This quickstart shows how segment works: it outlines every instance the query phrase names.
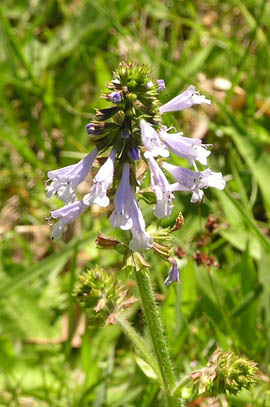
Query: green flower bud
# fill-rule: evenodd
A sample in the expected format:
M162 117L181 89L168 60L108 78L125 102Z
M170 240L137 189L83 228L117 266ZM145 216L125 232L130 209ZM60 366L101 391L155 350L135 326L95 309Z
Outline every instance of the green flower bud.
M134 102L132 101L136 101L137 97L138 96L134 93L129 93L128 92L127 97L128 100Z
M256 363L234 353L230 351L224 352L219 349L217 349L210 360L209 366L201 369L190 374L190 376L194 381L194 386L199 394L203 394L209 396L214 396L227 391L232 394L236 394L243 389L248 389L255 384L255 374L257 370Z
M81 306L85 309L89 324L99 326L105 323L112 323L112 319L111 315L116 315L125 307L129 304L131 305L134 301L132 297L127 296L128 292L125 288L116 278L114 273L109 272L97 266L95 269L88 271L80 275L79 282L73 291L73 295Z

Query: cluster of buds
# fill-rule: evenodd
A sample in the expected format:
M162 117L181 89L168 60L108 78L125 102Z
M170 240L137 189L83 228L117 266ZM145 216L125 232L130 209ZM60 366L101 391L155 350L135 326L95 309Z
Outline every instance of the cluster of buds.
M194 381L194 387L199 394L210 396L215 396L221 393L226 393L226 391L232 394L236 394L243 389L248 389L255 384L255 374L257 370L257 367L255 363L242 356L240 356L230 351L224 352L219 349L217 349L212 356L208 367L203 368L190 374L191 379Z
M99 326L105 323L114 324L116 319L117 314L134 303L137 299L135 297L129 296L128 291L115 277L114 273L110 273L102 268L96 267L95 269L87 271L80 276L79 282L73 292L73 296L77 299L78 303L86 310L87 317L90 324Z
M211 242L213 234L217 231L218 227L218 220L216 216L210 215L207 219L205 225L206 232L199 236L196 244L198 249L202 248L206 245ZM209 269L210 266L219 267L220 265L218 261L212 256L200 250L196 250L196 253L191 254L193 259L198 266L202 265ZM181 259L187 256L187 254L183 248L180 246L175 249L175 256Z
M109 204L108 190L111 189L109 196L114 196L114 209L110 216L110 222L113 227L131 231L132 237L128 244L130 250L134 252L153 248L153 238L148 231L136 196L146 171L150 170L151 187L154 195L154 215L160 219L169 216L173 210L174 191L188 191L192 193L191 202L197 202L203 199L205 188L214 187L221 190L226 185L221 173L212 172L209 168L199 171L195 162L206 165L210 152L207 145L202 144L201 140L184 137L182 132L174 133L162 123L162 116L167 112L180 111L197 104L211 103L192 86L162 106L159 100L160 93L165 87L164 80L152 80L151 71L148 67L124 61L115 73L112 81L107 86L109 90L101 96L114 105L105 109L97 110L91 123L85 126L95 147L86 157L76 164L48 172L47 197L56 195L66 203L63 207L51 212L51 218L59 220L53 225L52 238L56 239L61 237L64 227L76 218L91 205L95 204L106 208ZM76 200L76 188L84 180L91 169L94 161L100 154L105 154L106 160L94 178L91 190L80 200ZM194 170L178 167L163 160L169 158L170 152L187 160ZM163 169L177 181L172 184L168 181ZM144 162L145 171L138 173L141 162Z
M219 267L219 265L218 260L217 262L213 256L210 256L205 253L206 252L197 251L196 252L193 257L195 261L198 266L203 265L207 267L213 266L215 267Z
M213 238L213 235L217 232L219 225L219 221L218 217L214 215L210 215L209 217L208 215L205 225L205 233L201 234L198 240L197 241L197 246L199 249L211 242Z
M205 227L209 234L215 233L217 230L219 226L218 218L216 216L212 215L209 215L205 224Z

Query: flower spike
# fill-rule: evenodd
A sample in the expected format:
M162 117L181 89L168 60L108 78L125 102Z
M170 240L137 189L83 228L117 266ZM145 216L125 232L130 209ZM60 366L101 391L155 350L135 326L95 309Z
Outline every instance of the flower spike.
M75 219L91 205L96 204L102 207L110 208L110 195L114 203L114 210L109 215L110 222L113 227L131 231L132 237L127 244L122 245L132 251L146 250L153 247L153 238L146 230L146 224L136 196L136 190L140 188L142 178L149 169L152 191L147 188L138 195L149 204L153 204L154 215L160 219L172 215L174 191L188 191L192 193L191 202L197 202L203 199L205 188L212 187L222 190L226 185L221 173L214 173L208 168L203 171L197 170L197 164L206 165L210 152L207 145L200 140L186 137L180 132L173 133L163 123L162 116L165 112L182 110L201 103L211 104L210 100L196 91L194 86L189 86L185 91L162 106L159 100L160 92L165 89L164 79L153 79L151 69L146 66L126 61L121 63L107 87L108 91L101 95L110 105L103 109L96 109L90 122L85 126L94 150L76 164L55 170L49 172L46 187L47 197L58 196L66 205L51 213L52 218L59 220L53 225L52 238L61 238L64 227ZM107 158L96 174L89 192L81 198L76 198L77 187L85 180L93 165L95 159L101 154L103 158L107 152ZM172 165L168 162L160 163L164 158L169 159L170 152L185 159L196 171ZM178 280L176 264L172 260L172 266L166 284ZM176 180L174 184L169 183L162 169L169 172ZM153 237L158 240L156 233L151 228ZM160 243L154 242L156 247Z

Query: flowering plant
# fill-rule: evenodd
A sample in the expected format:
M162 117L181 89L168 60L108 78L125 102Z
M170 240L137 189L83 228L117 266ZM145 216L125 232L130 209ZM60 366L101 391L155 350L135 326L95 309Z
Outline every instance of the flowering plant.
M159 219L171 215L175 191L188 191L192 193L191 203L201 201L204 195L203 190L208 187L223 189L226 184L221 174L212 172L209 168L202 171L198 170L196 161L203 165L207 165L207 158L210 154L209 145L202 144L201 140L184 137L182 132L174 133L163 124L162 117L166 112L183 110L197 104L212 103L191 86L181 94L162 106L159 100L159 94L166 87L163 80L153 81L148 67L127 62L123 62L114 74L114 78L108 85L109 91L101 96L114 104L106 109L97 110L93 120L85 127L96 147L83 159L79 163L48 172L49 179L46 188L48 197L56 195L65 202L65 206L52 212L51 217L59 221L53 225L52 238L57 239L61 237L65 225L71 222L91 205L96 204L103 207L109 206L108 190L113 186L114 196L114 210L110 217L111 226L125 230L131 230L132 238L129 243L129 249L133 251L147 250L153 247L153 237L147 232L144 219L136 197L144 172L138 177L136 170L142 160L150 170L151 185L155 195L154 215ZM76 187L84 181L92 167L96 157L108 152L108 157L94 178L91 190L80 201L76 199ZM169 159L170 152L186 159L195 170L175 166L167 162L159 163L159 157ZM177 182L170 184L163 169L173 176Z
M184 137L182 132L175 132L173 127L167 128L163 122L163 115L167 112L181 111L197 104L211 104L210 100L195 90L194 86L189 86L184 92L162 105L158 97L165 87L165 80L153 80L149 67L125 61L121 64L114 74L114 78L107 86L109 91L102 94L103 98L112 103L111 107L97 110L92 121L85 127L95 148L78 163L48 173L49 179L46 186L47 197L57 195L65 204L62 208L52 211L51 217L58 220L52 227L52 239L59 239L66 225L72 222L91 205L95 204L107 208L110 202L109 197L113 197L114 208L110 215L110 222L112 227L131 232L132 238L125 244L99 233L97 240L98 247L113 248L124 254L124 267L131 268L135 275L143 309L149 329L156 359L147 344L121 314L124 308L133 304L136 298L127 296L129 291L115 281L115 275L97 268L82 275L78 286L74 294L81 306L86 309L89 321L93 323L119 323L140 354L153 370L153 374L166 395L168 406L178 406L182 405L177 392L179 388L171 362L164 334L164 330L155 299L148 270L150 266L144 258L142 251L152 249L172 264L164 284L168 287L171 283L180 281L177 261L173 256L171 248L159 242L170 239L170 234L182 226L183 217L180 213L173 228L159 229L151 226L147 229L143 215L137 199L137 193L150 204L154 205L153 211L156 218L160 219L171 216L176 191L186 191L191 193L191 203L202 202L205 188L212 187L222 190L226 185L221 173L216 173L208 168L199 170L196 162L203 166L207 166L207 159L210 154L209 145L203 144L200 139ZM105 161L95 175L91 189L81 200L76 200L76 189L86 178L98 156L105 157ZM193 169L179 167L169 163L170 153L174 154L185 159ZM149 168L152 193L141 189L141 184ZM174 178L174 184L167 179L167 175Z

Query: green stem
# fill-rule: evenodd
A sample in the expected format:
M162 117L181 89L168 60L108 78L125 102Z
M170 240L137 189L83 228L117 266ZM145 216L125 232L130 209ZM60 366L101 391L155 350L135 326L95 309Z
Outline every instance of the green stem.
M163 379L162 379L159 367L156 361L146 343L144 340L137 332L129 322L126 318L119 314L117 314L116 319L119 324L125 333L142 356L145 360L152 368L156 375L160 383L163 384Z
M157 306L155 300L149 273L148 269L144 269L139 271L134 270L145 316L150 332L151 337L164 385L164 390L167 396L168 406L175 407L179 405L179 402L173 396L173 391L176 386L176 382L170 359L169 353L164 334L164 331L159 311Z

